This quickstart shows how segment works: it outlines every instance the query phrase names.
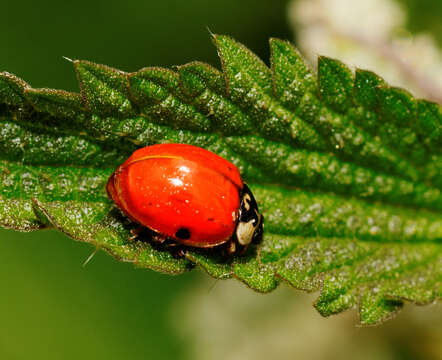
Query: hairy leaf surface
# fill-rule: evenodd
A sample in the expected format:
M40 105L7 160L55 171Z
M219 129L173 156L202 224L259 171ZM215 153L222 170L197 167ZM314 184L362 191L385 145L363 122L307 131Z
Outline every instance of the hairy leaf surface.
M86 61L73 61L80 85L80 94L56 90L34 89L10 73L0 73L0 223L3 227L24 231L55 227L74 239L90 243L122 260L163 272L177 274L198 266L215 278L237 278L256 291L269 292L283 281L298 289L321 292L315 305L322 315L326 316L357 307L361 324L376 324L394 315L406 301L426 304L442 298L442 111L438 104L415 99L405 90L391 87L375 73L358 69L354 72L337 60L320 56L317 75L311 71L297 50L287 42L276 39L270 40L271 64L270 68L245 47L226 36L213 36L223 66L221 71L197 61L170 69L150 67L131 74ZM182 259L143 240L129 241L131 228L137 227L121 214L106 196L105 184L110 174L137 148L163 142L187 143L205 148L233 162L251 187L265 217L265 233L261 244L250 248L246 255L227 258L214 251L187 250Z

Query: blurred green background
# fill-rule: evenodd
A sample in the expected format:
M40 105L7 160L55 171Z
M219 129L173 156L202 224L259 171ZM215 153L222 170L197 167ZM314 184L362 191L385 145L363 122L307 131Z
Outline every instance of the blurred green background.
M266 349L283 349L288 358L329 359L328 342L321 341L320 337L336 339L334 349L356 343L368 349L374 344L380 349L377 358L394 359L439 358L441 308L432 306L420 311L423 315L404 315L383 327L374 329L358 329L353 326L357 319L354 313L328 320L320 318L310 304L313 299L292 290L281 289L265 297L227 282L221 284L196 271L177 277L167 276L119 262L103 253L98 253L84 269L81 265L93 250L90 246L75 242L58 233L48 230L29 234L0 230L0 275L4 290L0 300L0 359L177 359L210 358L215 348L220 358L232 358L230 345L262 346L258 335L275 327L273 334L278 336ZM272 36L293 39L294 35L286 20L287 1L224 0L220 1L194 0L181 1L115 0L78 0L71 3L52 0L30 1L16 1L2 0L0 28L0 71L6 70L24 79L34 87L47 87L79 91L71 64L61 57L85 59L130 71L149 65L168 66L195 60L206 61L218 67L218 60L208 32L229 34L245 44L266 61L268 57L268 38ZM410 25L413 30L431 31L441 41L441 22L441 0L402 0L414 10ZM311 341L322 345L324 351L300 352L286 344L299 342L304 328L310 329ZM414 329L420 329L419 347L409 341L415 334ZM225 303L216 301L223 293L229 295ZM252 338L247 336L248 326L256 329ZM238 351L245 360L252 353ZM352 353L337 351L341 359ZM337 340L341 331L346 341ZM281 325L280 318L291 319ZM229 309L222 320L218 317Z

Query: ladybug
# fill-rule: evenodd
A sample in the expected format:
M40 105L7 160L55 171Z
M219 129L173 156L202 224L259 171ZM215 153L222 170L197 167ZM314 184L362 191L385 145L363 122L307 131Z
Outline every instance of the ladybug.
M134 221L153 231L153 239L160 242L169 241L174 244L179 244L200 248L212 248L225 245L228 253L233 253L239 250L243 253L252 242L258 242L263 233L263 217L259 212L257 204L248 186L242 179L236 166L219 156L207 150L192 145L171 143L148 146L136 151L110 175L106 188L108 195L122 212Z

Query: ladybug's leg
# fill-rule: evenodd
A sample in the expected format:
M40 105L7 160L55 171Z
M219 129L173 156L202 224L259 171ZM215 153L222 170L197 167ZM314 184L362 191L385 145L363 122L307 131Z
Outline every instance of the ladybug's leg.
M240 250L239 251L239 255L244 255L247 251L249 245L245 245L247 246L242 246Z
M157 244L162 244L167 240L167 236L166 236L162 234L157 233L153 233L151 238L152 242L153 242Z
M141 226L137 226L137 227L130 230L131 235L133 235L128 238L129 243L130 242L131 242L137 239L137 238L144 229L145 228Z
M176 249L178 250L175 253L177 257L182 258L186 258L186 254L187 254L185 249L181 247Z
M169 249L176 248L181 245L181 244L171 241L165 244L166 249L167 248L171 248Z
M165 249L167 249L171 254L177 258L185 258L187 253L185 247L182 246L184 245L174 242L167 242L165 245Z
M234 238L232 237L227 244L226 251L227 254L230 255L234 254L236 251L236 242Z

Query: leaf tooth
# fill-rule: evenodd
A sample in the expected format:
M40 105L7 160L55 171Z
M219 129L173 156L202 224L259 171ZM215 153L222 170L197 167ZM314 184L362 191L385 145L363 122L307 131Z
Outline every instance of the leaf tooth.
M27 88L25 91L26 96L29 101L38 111L43 112L55 117L64 119L66 118L71 119L80 118L84 118L86 109L83 104L82 98L80 94L61 90Z
M359 321L361 325L377 325L392 318L402 309L404 304L401 300L389 299L381 292L377 286L373 287L369 287L361 294L359 302Z
M257 84L267 95L272 96L273 94L272 75L270 70L261 59L243 45L228 36L220 35L213 35L213 39L222 63L223 70L226 77L227 92L230 93L235 86L234 79L239 76L242 72L247 72L251 78L255 80Z
M383 140L393 139L389 141L404 157L408 158L417 165L423 165L428 161L429 155L424 139L421 138L418 122L418 104L410 94L402 89L390 87L378 87L377 90L379 105L379 110L378 124L382 126L378 128L378 132ZM383 133L381 129L385 129Z
M274 95L285 106L295 111L305 92L316 93L316 80L315 76L304 61L303 57L299 52L290 42L273 38L270 39L271 61L273 80Z
M413 128L416 124L414 124L417 113L417 103L410 93L403 89L389 86L377 86L377 92L380 110L386 120L390 121L399 126L409 126Z
M209 117L216 129L225 135L234 135L250 133L254 131L254 124L251 118L238 106L230 101L226 97L226 89L224 79L219 71L203 63L194 62L178 67L178 72L180 76L180 84L182 89L192 104L199 111Z
M417 100L418 111L417 122L416 126L417 126L424 142L427 146L430 153L435 154L442 155L442 108L439 104L431 102L424 100Z
M27 83L14 75L7 72L0 72L0 104L4 104L19 107L24 107L27 103L26 96L25 98L24 92L29 86Z
M132 97L140 107L142 114L161 124L166 124L173 127L206 132L211 130L211 122L205 115L198 111L184 95L181 90L180 86L179 75L175 72L167 69L159 68L145 68L137 72L130 75L130 81Z
M323 56L318 57L318 71L319 93L325 104L334 110L344 115L353 104L352 97L353 93L354 79L351 70L343 63L341 61Z
M275 275L273 268L270 266L260 265L257 258L254 257L247 260L249 261L241 261L241 260L233 262L232 266L233 272L233 276L243 282L248 286L256 291L260 292L265 293L269 292L275 289L279 284L280 280Z
M129 91L129 86L127 74L122 71L106 66L87 61L79 60L74 60L74 66L79 82L82 96L89 111L98 115L111 115L119 117L125 117L134 115L135 111L130 100Z
M224 97L226 96L226 84L222 73L214 67L203 62L195 61L176 67L180 76L180 84L183 91L187 96L196 97L207 88Z
M356 104L365 108L369 110L375 110L378 106L379 101L377 90L378 87L387 85L384 79L379 76L371 71L357 68L355 72L354 89L354 99Z

